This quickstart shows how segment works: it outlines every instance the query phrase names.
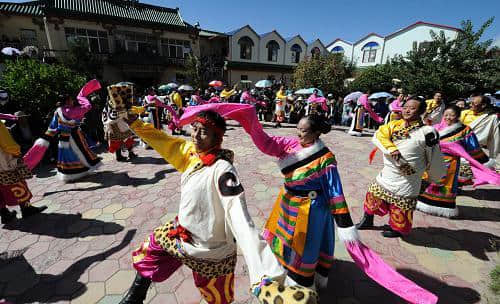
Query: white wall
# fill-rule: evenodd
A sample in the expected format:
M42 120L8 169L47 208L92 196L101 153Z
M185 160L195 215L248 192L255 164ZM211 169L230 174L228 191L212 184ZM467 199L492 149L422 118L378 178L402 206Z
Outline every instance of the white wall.
M307 46L304 41L299 37L301 36L297 36L292 39L286 43L285 62L285 64L290 65L297 65L296 63L292 61L292 54L291 47L296 44L297 44L302 48L302 52L300 55L300 61L302 61L306 55L307 51Z
M247 62L258 62L259 54L259 48L260 42L259 44L260 38L247 26L241 29L230 37L230 60L234 61ZM241 59L240 56L240 45L238 44L238 40L246 35L253 40L254 44L252 48L252 56L251 60Z
M364 67L373 66L381 63L383 48L384 50L384 38L374 35L370 35L353 45L353 55L352 60L356 63L358 67ZM379 44L379 48L377 50L376 57L374 62L367 62L363 63L362 61L363 57L363 53L362 49L365 44L370 42L375 42Z
M320 48L321 54L325 54L327 51L326 49L320 41L318 38L317 40L316 40L308 45L307 51L307 55L305 56L311 56L311 51L316 47Z
M260 38L260 61L261 63L272 64L278 64L283 65L284 63L285 49L285 42L277 33L273 31L265 36ZM273 40L275 41L279 44L278 57L276 62L270 61L268 61L268 50L266 46L268 42L272 41Z
M458 32L448 29L443 29L438 27L434 27L429 25L421 24L423 25L416 25L416 26L387 39L385 43L385 48L383 56L383 63L387 62L387 60L392 58L396 55L406 55L407 52L413 50L413 43L415 40L418 44L425 41L433 41L429 31L433 30L438 35L442 30L446 37L450 39L456 39Z
M332 52L332 49L338 46L342 47L344 50L344 55L349 61L352 60L352 55L353 45L352 45L341 40L339 40L334 43L334 44L331 45L326 49L330 52Z

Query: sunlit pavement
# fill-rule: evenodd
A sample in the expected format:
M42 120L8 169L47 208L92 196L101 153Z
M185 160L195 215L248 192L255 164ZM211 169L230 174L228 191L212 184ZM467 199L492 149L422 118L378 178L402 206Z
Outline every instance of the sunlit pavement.
M53 168L41 168L37 170L37 177L29 181L35 205L48 205L48 211L25 221L19 220L0 229L0 252L26 249L20 258L0 263L0 296L15 303L117 303L128 289L135 275L131 262L131 251L139 245L156 226L174 218L178 207L180 176L153 151L137 147L136 151L140 157L132 163L117 163L109 152L102 154L105 163L95 174L75 183L64 184L57 180ZM498 261L498 242L500 233L498 201L500 196L500 189L482 185L479 189L465 188L459 198L461 219L454 220L429 216L419 212L414 213L414 229L409 237L402 239L384 239L378 231L360 231L363 241L400 272L438 295L443 303L486 303L494 298L488 291L489 273ZM237 126L231 126L224 141L224 147L235 151L235 163L245 189L249 212L260 228L269 214L282 181L281 175L273 159L258 152L246 134ZM368 155L372 148L369 135L360 138L348 136L343 128L338 128L321 138L336 155L345 193L354 221L358 221L362 214L362 203L368 185L381 167L381 155L377 156L375 164L368 165ZM369 279L355 266L341 243L337 242L335 255L338 259L330 274L328 289L321 294L321 303L404 303ZM191 270L183 268L165 282L152 284L145 303L204 303L193 282ZM249 284L244 259L239 255L236 273L235 303L257 303L248 292ZM296 134L294 127L286 127L281 129L265 128L271 134L286 135ZM377 218L375 224L379 226L386 224L387 218Z

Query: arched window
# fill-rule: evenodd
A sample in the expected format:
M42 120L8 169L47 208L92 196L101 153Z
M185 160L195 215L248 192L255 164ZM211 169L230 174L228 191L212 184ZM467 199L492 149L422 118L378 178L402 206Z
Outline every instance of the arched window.
M362 48L363 53L362 62L364 63L368 63L375 62L376 58L377 51L379 48L380 47L378 43L374 42L367 42Z
M254 45L254 43L252 39L247 36L244 36L238 40L238 44L240 45L240 59L244 59L251 60L252 58L252 48Z
M333 48L332 48L331 52L334 53L344 53L345 51L343 47L341 46L337 46Z
M318 57L321 53L320 49L318 47L314 47L311 51L311 56L314 57Z
M277 62L278 60L278 56L279 44L274 40L272 40L267 43L266 47L268 50L268 61Z
M299 63L300 59L300 56L302 52L302 49L300 45L296 44L295 44L291 46L292 59L292 63Z

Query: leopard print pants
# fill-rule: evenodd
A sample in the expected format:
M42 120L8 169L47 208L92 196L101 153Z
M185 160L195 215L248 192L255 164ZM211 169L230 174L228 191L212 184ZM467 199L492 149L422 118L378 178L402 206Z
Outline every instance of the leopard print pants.
M204 277L209 279L216 278L234 273L236 262L236 252L233 254L221 260L213 260L201 259L189 256L182 253L182 244L178 239L169 237L168 235L169 231L176 228L174 222L171 222L159 227L154 230L154 237L157 243L169 254L174 257L194 271Z

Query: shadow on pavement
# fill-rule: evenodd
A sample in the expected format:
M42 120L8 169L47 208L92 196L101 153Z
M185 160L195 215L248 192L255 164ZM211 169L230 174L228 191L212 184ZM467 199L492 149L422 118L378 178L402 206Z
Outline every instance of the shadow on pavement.
M491 189L478 189L464 190L460 190L459 195L461 195L473 198L479 200L498 201L496 202L500 201L500 189L493 189L489 188Z
M409 279L417 283L422 287L437 295L439 299L438 303L443 304L451 303L458 304L464 304L481 303L481 295L475 290L471 288L454 286L449 285L437 278L432 277L418 271L411 269L400 268L396 270Z
M163 158L149 157L144 157L138 156L140 157L135 158L130 161L131 164L151 164L164 165L168 164Z
M500 222L500 209L496 208L482 207L462 206L458 205L459 213L458 217L452 218L454 220L462 220L481 221Z
M106 234L115 234L123 230L125 228L119 224L92 219L83 219L81 214L42 213L26 219L17 220L3 226L3 229L10 230L15 230L40 235L50 236L63 239L67 239L75 237L79 237L96 236Z
M38 302L45 303L50 303L62 301L69 301L78 297L84 293L87 289L84 283L78 282L81 276L92 264L106 260L108 257L129 245L137 230L134 229L127 232L120 244L101 253L83 258L75 262L60 274L56 275L48 274L37 274L33 268L23 256L7 260L0 260L0 278L6 285L2 292L8 301L12 301L17 304ZM21 292L22 296L8 296ZM53 298L57 295L57 299Z
M100 189L107 188L114 186L121 186L125 187L129 186L136 187L143 185L155 184L164 178L166 174L172 173L176 171L175 169L171 168L155 172L154 178L142 178L130 177L128 173L122 172L117 173L112 171L106 171L98 172L94 175L88 176L78 181L79 182L92 182L101 184L100 186L96 186L56 191L47 192L42 196L47 196L53 194L64 192L69 192L92 191Z
M413 245L422 246L430 248L436 248L449 251L455 251L466 250L473 256L479 259L488 261L489 259L485 252L494 252L496 251L493 245L499 238L498 236L488 233L462 229L458 230L454 230L438 227L431 227L427 228L421 227L412 228L411 234L402 238L402 240Z
M321 303L329 303L333 304L337 303L390 304L408 303L387 290L366 276L363 271L352 262L336 260L329 276L328 288L320 294ZM449 303L460 304L479 303L481 298L479 293L473 289L466 287L461 287L451 286L443 282L439 278L435 278L421 272L410 269L400 268L397 271L420 286L437 295L439 299L439 303Z

